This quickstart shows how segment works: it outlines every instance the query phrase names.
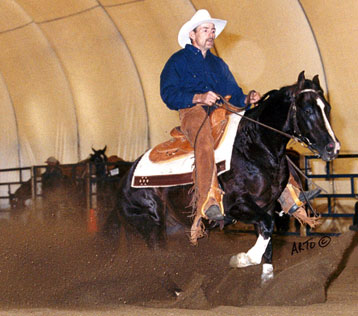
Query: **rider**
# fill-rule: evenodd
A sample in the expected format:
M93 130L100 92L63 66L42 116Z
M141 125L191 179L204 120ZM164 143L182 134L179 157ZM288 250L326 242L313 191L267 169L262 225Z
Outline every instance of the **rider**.
M58 187L61 180L63 176L62 171L60 167L60 163L55 157L51 156L44 162L47 163L46 171L42 174L42 181L43 191L52 191Z
M201 218L218 221L225 219L222 201L222 192L218 185L217 172L214 157L214 145L210 121L206 117L215 110L214 106L219 99L219 95L224 96L236 107L248 109L256 104L262 98L258 92L252 91L246 96L236 82L226 63L220 58L211 53L210 49L214 47L214 40L223 30L228 21L212 18L207 10L201 9L196 12L191 19L182 26L178 35L178 42L182 49L172 55L165 65L161 75L160 88L161 96L165 104L172 110L178 110L181 123L180 128L194 148L195 160L194 180L195 186L195 198L196 212L191 230L191 239L193 243L203 235L203 226Z

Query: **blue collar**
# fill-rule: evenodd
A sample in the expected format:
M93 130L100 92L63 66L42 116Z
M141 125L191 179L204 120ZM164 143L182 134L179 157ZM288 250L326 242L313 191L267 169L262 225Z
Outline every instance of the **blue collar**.
M186 44L185 49L186 50L195 54L196 55L200 54L200 56L202 56L204 58L202 54L201 50L191 44ZM210 55L211 53L209 49L206 54L206 56Z

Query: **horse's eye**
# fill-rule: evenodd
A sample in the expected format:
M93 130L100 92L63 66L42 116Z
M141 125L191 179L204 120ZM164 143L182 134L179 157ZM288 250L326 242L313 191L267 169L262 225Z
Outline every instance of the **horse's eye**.
M311 107L308 107L304 108L304 110L305 114L309 115L313 114L313 109Z

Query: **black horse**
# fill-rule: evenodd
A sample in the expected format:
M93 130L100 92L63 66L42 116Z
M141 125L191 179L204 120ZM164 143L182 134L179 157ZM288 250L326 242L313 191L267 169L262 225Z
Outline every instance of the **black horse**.
M338 155L340 144L333 132L328 119L331 107L325 99L317 75L311 80L306 79L302 71L296 84L271 91L264 96L258 106L246 112L239 125L234 143L230 170L220 175L219 180L221 186L225 193L223 199L225 214L227 221L236 220L250 224L254 224L258 237L256 244L246 253L241 253L231 258L230 265L234 267L244 267L261 263L262 256L264 260L262 278L263 282L273 277L272 258L272 243L271 238L274 225L274 210L276 206L276 202L287 184L289 175L288 164L285 154L289 138L285 135L249 120L251 119L269 126L275 129L294 136L319 155L324 161L330 161ZM118 194L117 213L125 228L139 233L144 239L149 247L165 244L168 228L173 222L190 227L190 218L188 218L188 206L191 198L189 190L191 186L181 186L166 188L131 188L131 181L138 159L122 180Z
M19 188L18 187L14 193L9 192L9 200L11 209L18 210L27 208L26 207L26 202L32 198L32 180L31 178L25 182L22 183Z
M81 161L74 165L60 165L64 176L63 186L65 186L71 199L72 203L78 207L82 208L86 207L88 183L87 182L89 179L94 182L96 182L97 188L97 199L101 195L103 183L107 175L107 165L106 165L108 158L106 155L107 145L102 149L97 149L91 148L92 151L86 159Z

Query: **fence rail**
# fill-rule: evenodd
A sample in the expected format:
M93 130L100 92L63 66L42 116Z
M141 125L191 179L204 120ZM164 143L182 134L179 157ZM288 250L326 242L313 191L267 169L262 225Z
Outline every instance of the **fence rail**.
M341 218L353 218L355 213L339 213L334 210L336 203L333 203L345 199L353 199L357 200L358 196L356 184L358 183L358 173L347 173L347 170L339 171L339 167L337 168L334 167L340 160L345 159L349 161L345 165L345 169L349 166L358 168L358 154L341 154L334 161L324 162L316 156L310 155L304 156L304 174L310 181L306 180L306 186L309 186L309 182L312 181L319 180L330 183L333 188L333 192L324 192L317 197L321 199L326 199L327 203L327 211L320 214L323 218L330 218L334 219ZM349 192L337 193L335 189L335 185L338 180L348 182L350 188ZM319 173L315 173L311 164L317 161L324 165L324 172ZM337 234L328 231L321 233L312 232L308 227L307 230L307 235L328 234Z
M327 211L320 214L323 218L332 218L332 220L339 218L354 218L354 212L343 213L339 213L334 210L337 201L344 199L351 199L358 200L357 188L358 184L358 173L350 173L345 170L341 172L333 166L339 161L343 159L349 160L349 163L345 163L345 166L349 165L358 170L358 154L341 154L333 162L324 162L319 158L315 156L309 155L303 157L304 164L303 171L308 180L306 180L306 186L309 186L309 181L320 181L326 184L335 186L335 182L340 181L348 181L349 192L326 192L318 196L318 200L326 199L327 203ZM0 182L0 188L5 187L8 189L1 191L0 199L10 199L9 193L14 193L12 189L19 186L32 179L32 198L36 205L36 200L41 197L41 171L47 166L37 166L17 168L0 169L0 174L9 173L14 173L17 175L12 177L15 180L4 182ZM88 163L87 170L87 176L85 181L87 181L86 198L87 209L97 208L97 181L99 181L94 174L94 166ZM338 235L334 232L315 232L307 228L306 235L315 235L319 234L324 235ZM318 173L312 166L317 160L323 171ZM106 177L109 179L99 179L102 181L113 181L112 177ZM75 167L77 164L68 164L69 167Z
M4 187L8 188L6 190L7 194L6 195L0 194L0 199L3 200L9 200L9 195L10 193L14 193L12 189L14 187L18 187L27 181L31 178L31 173L32 167L23 167L19 168L12 168L0 169L0 174L9 173L15 174L16 176L12 178L17 178L18 180L9 181L5 182L0 182L0 189ZM23 174L27 171L28 175L27 177Z

